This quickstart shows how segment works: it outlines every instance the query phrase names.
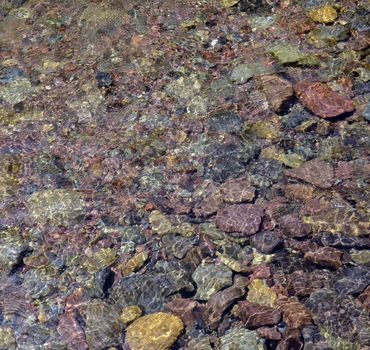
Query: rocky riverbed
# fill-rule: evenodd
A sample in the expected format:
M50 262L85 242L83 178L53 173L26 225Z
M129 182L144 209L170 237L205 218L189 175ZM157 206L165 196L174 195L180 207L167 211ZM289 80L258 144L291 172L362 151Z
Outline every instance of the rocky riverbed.
M370 350L369 126L370 114L370 3L366 0L61 0L0 0L0 350Z

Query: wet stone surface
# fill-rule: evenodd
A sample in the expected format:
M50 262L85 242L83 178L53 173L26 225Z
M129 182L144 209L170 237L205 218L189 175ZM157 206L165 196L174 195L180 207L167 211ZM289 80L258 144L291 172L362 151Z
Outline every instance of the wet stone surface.
M218 228L227 232L239 232L243 234L250 235L255 233L259 230L262 219L263 211L260 207L254 205L246 204L237 205L227 206L217 212L216 219L216 224Z
M232 272L227 266L223 265L217 265L211 264L206 262L197 267L192 276L192 278L197 285L197 292L195 298L199 300L207 300L213 295L221 289L228 286L232 285Z
M98 1L2 0L0 8L0 350L368 350L370 346L370 308L369 141L370 97L369 52L370 46L369 5L367 0L208 0Z

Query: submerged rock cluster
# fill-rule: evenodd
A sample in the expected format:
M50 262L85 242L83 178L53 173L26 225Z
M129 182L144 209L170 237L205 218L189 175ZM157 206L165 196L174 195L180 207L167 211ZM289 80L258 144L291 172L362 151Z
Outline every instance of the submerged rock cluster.
M2 0L0 8L0 350L345 350L370 350L369 124L370 118L370 6L367 0L206 0L96 1Z

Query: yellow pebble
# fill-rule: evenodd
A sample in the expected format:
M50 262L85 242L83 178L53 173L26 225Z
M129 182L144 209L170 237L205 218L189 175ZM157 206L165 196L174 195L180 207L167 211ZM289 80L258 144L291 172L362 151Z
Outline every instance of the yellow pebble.
M132 350L168 350L175 342L182 331L184 326L180 318L170 313L158 312L159 313L150 314L139 318L130 325L127 330L127 340Z
M333 23L336 19L338 15L336 10L332 5L326 4L326 5L316 8L312 10L308 14L310 18L316 22L323 23Z
M135 305L136 306L130 306L123 309L121 314L120 318L124 325L126 326L131 322L135 320L141 316L142 315L142 311L140 307Z

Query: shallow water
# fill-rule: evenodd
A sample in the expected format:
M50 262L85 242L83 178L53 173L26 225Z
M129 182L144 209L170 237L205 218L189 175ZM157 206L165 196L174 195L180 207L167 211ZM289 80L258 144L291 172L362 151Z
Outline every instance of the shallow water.
M232 0L72 1L0 0L0 349L22 349L243 350L342 350L368 350L370 346L370 288L369 187L370 55L370 7L367 1Z

